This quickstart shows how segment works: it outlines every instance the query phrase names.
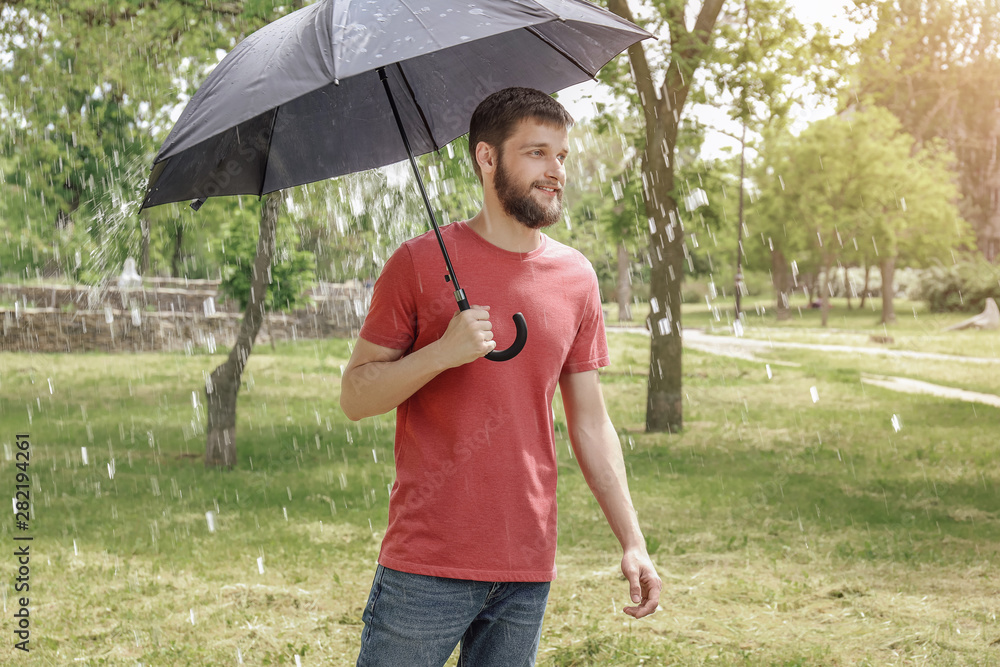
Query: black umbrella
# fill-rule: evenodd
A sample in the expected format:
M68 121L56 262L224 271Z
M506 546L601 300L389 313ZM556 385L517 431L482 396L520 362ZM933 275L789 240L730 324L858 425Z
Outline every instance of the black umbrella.
M191 99L155 159L142 208L190 199L195 210L210 196L265 193L410 159L461 310L470 307L455 275L413 156L437 150L466 132L474 108L489 94L510 86L531 87L550 93L592 78L613 57L650 33L585 0L493 0L471 3L452 0L323 0L275 21L249 36L221 61ZM526 341L526 323L519 312L515 315L516 342L505 351L493 350L486 358L499 361L515 357Z

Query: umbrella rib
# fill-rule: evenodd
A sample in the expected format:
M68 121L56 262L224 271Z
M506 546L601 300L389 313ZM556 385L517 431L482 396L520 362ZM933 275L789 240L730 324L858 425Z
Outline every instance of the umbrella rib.
M267 146L265 154L265 159L261 176L261 185L258 197L263 197L266 180L267 171L269 162L271 146L273 141L274 129L277 114L280 107L275 107L272 117L270 127Z
M416 98L416 96L405 74L402 69L401 63L397 61L396 66L401 78L406 88L410 98L413 102L435 150L439 149L438 143L435 138L422 108Z
M591 72L572 55L556 44L553 41L542 34L533 26L526 26L526 31L534 35L546 44L566 58L570 62L586 74L590 79L595 79L597 74Z

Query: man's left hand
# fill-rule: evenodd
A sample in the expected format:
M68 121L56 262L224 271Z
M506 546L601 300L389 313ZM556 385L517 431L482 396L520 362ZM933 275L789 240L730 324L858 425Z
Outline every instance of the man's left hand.
M658 607L662 583L648 555L644 550L640 551L634 550L625 552L621 566L623 574L630 584L630 594L632 601L638 605L623 608L624 613L637 619L652 614Z

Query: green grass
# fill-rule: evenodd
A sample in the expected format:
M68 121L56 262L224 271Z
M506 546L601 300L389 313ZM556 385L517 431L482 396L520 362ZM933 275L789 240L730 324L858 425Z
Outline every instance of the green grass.
M618 572L619 549L571 454L557 397L556 444L560 462L559 576L553 585L539 656L539 665L971 665L1000 663L995 586L1000 538L1000 458L996 457L997 409L861 385L861 372L896 374L988 390L996 369L932 362L784 350L770 358L798 362L800 367L774 366L770 381L761 364L686 351L684 360L685 430L678 436L643 433L648 339L636 334L611 334L612 366L602 376L606 400L622 440L634 502L664 581L661 611L638 622L621 614L628 588ZM239 397L238 468L228 473L204 470L204 377L224 356L169 354L0 355L0 440L10 449L16 432L32 435L32 664L238 664L292 664L353 665L362 625L360 620L386 519L394 423L391 415L350 424L338 409L340 371L349 354L349 342L329 339L256 347ZM0 629L11 638L12 587ZM13 461L6 460L6 485L13 487ZM11 545L13 528L8 520L0 530ZM207 511L215 513L216 532L208 532ZM800 340L822 333L802 328Z

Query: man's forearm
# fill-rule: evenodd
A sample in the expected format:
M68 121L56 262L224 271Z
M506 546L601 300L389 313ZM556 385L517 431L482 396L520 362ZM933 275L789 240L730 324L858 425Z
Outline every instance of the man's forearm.
M408 398L447 367L436 342L422 349L393 361L379 361L371 362L349 369L342 378L340 404L346 416L353 421L391 411Z
M581 429L576 433L571 433L571 439L580 467L591 490L602 509L612 530L622 546L623 550L638 549L644 552L646 547L629 492L624 461L619 440L612 424L609 420L592 429Z

